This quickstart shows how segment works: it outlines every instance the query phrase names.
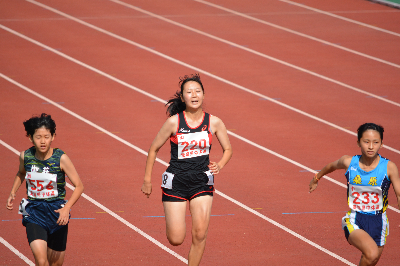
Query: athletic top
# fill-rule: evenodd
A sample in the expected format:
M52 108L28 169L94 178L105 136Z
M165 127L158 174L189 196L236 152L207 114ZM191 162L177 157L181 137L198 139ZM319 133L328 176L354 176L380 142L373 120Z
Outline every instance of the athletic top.
M210 129L210 114L203 112L203 120L197 128L191 128L186 121L185 112L181 112L176 114L178 121L178 127L176 133L170 137L171 151L171 156L170 165L166 171L174 174L186 172L203 172L208 171L209 157L209 153L211 149L212 137L212 133Z
M387 167L389 160L383 157L379 155L379 162L376 168L371 171L367 172L360 168L359 163L360 155L353 156L349 167L345 175L347 179L348 188L347 192L348 196L348 204L351 209L358 212L371 215L377 215L386 211L388 204L388 190L391 183L387 173Z
M52 156L48 159L43 161L36 158L35 156L36 148L33 146L24 152L24 165L26 172L25 181L26 179L27 195L29 200L42 200L51 201L65 198L66 191L65 190L65 174L60 167L60 159L64 152L58 148L54 148Z

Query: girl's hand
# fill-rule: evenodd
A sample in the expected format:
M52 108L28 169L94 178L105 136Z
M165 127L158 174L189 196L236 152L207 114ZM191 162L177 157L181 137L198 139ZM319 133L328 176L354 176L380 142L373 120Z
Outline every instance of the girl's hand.
M310 193L316 189L318 185L318 180L314 179L316 178L314 176L310 182L309 187L309 193Z
M144 180L141 190L147 197L148 199L152 191L152 186L150 182L145 182Z
M60 225L66 225L68 223L69 217L69 211L71 211L67 208L63 207L61 209L55 210L54 211L58 213L59 213L59 217L57 221L57 224Z
M13 202L15 198L16 194L12 193L10 193L10 195L7 201L7 205L6 206L8 210L12 210L13 208Z
M219 165L215 162L210 162L210 165L209 163L208 167L214 175L215 175L219 173L221 169Z

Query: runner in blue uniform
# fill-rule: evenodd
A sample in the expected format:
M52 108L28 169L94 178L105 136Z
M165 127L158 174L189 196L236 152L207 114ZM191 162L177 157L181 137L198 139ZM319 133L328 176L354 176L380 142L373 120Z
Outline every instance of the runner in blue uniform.
M214 187L214 175L218 174L228 162L233 154L225 126L222 120L203 111L204 90L199 74L189 76L186 76L180 79L180 89L171 100L167 103L168 107L167 112L169 116L151 145L148 154L142 192L149 197L152 191L151 178L152 170L158 150L169 140L171 145L171 158L169 166L163 174L161 179L162 199L165 213L167 238L172 245L179 245L183 243L186 233L185 219L187 202L188 202L192 218L192 243L188 260L190 266L199 265L204 251L211 211ZM220 162L210 162L209 157L213 136L216 136L223 150L223 154Z
M69 217L71 208L79 198L83 191L83 185L69 157L61 150L57 148L52 148L51 144L55 136L56 125L51 116L43 113L41 116L31 118L23 123L28 137L34 146L25 151L21 152L19 170L15 178L13 186L9 197L7 201L7 209L12 210L16 193L25 179L26 181L27 193L27 199L22 199L19 210L19 213L23 215L23 224L26 228L27 238L35 259L36 265L62 265L64 260L67 240ZM65 199L65 176L66 174L75 188L68 202Z
M338 160L327 165L318 173L314 177L310 182L309 187L310 192L316 189L320 178L338 169L345 169L346 171L348 202L350 209L348 213L342 218L342 227L349 244L354 246L362 252L360 266L377 264L381 255L386 242L386 238L389 234L389 224L386 212L388 205L388 191L391 183L396 194L399 208L400 208L400 181L398 169L394 163L378 154L379 150L382 146L384 128L380 126L372 123L367 123L362 125L358 129L358 139L357 143L361 150L361 155L357 155L352 157L345 155Z

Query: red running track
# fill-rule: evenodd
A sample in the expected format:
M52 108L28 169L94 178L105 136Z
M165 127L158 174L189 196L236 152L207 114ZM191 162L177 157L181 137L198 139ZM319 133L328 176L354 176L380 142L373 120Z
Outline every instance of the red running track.
M229 81L354 132L361 123L373 121L386 127L384 143L396 150L381 149L381 154L399 165L399 107L305 72L307 70L400 104L398 68L306 38L194 1L126 1L126 3L192 28L186 28L111 1L39 1L44 4L116 35L106 34L27 1L5 1L0 3L1 25L50 47L59 52L162 99L169 99L177 88L178 77L200 68L206 91L205 110L222 118L230 131L308 167L317 170L344 154L357 155L356 138L350 134L238 88ZM148 200L140 192L146 156L5 79L1 79L1 120L0 139L18 151L26 149L30 145L24 134L22 122L33 114L51 113L57 123L57 136L54 145L65 150L72 159L85 185L85 193L181 256L186 257L190 246L190 235L181 247L171 247L166 240L164 224L163 214L157 178L165 169L164 165L156 162L153 179L154 192ZM55 102L132 144L146 151L165 119L165 107L160 102L106 77L2 28L0 42L2 48L0 73ZM230 135L234 153L232 160L217 178L216 186L218 190L350 262L356 265L361 254L345 242L340 223L341 218L347 210L345 189L325 179L315 193L309 196L307 189L312 173ZM215 198L203 265L298 265L299 261L308 261L307 265L338 265L342 262L217 194ZM147 265L177 265L183 263L82 197L71 211L74 218L87 218L72 220L65 265ZM215 1L217 5L399 65L399 37L281 1L235 3ZM365 1L302 1L305 5L399 33L398 11ZM29 259L33 260L19 216L16 211L11 212L1 209L1 236ZM388 209L391 226L387 244L379 265L397 265L396 247L400 244L399 213ZM18 157L4 146L0 146L5 182L1 189L6 201L18 164ZM26 264L1 244L1 258L8 265ZM159 152L159 159L168 162L170 149L166 147ZM222 153L216 143L211 156L216 161ZM329 176L344 184L343 171ZM397 209L394 192L389 192L389 203ZM150 48L149 51L122 40L118 36ZM24 197L24 188L20 188L17 201ZM224 41L243 46L251 51L229 44ZM282 60L286 65L273 60Z

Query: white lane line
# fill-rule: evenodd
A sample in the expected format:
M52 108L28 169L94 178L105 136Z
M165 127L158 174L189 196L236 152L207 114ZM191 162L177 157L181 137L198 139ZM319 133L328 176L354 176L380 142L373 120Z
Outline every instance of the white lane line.
M155 17L159 19L194 32L210 38L227 44L246 51L259 56L281 64L300 71L322 79L327 81L338 85L358 92L386 102L394 105L400 107L400 103L395 102L384 98L375 94L373 94L355 87L336 80L328 77L306 69L262 53L254 50L218 37L174 21L150 12L129 4L116 0L108 0L117 3L135 10L149 15ZM64 16L70 16L66 14L47 6L43 5L43 7ZM38 3L30 0L27 0L29 2ZM174 63L179 60L174 59ZM180 60L178 64L182 64ZM214 75L209 74L213 77ZM149 51L151 50L145 49ZM399 67L398 65L395 66ZM152 51L151 52L156 53Z
M77 64L89 69L122 85L143 94L160 102L166 104L167 102L160 98L138 88L114 77L102 71L84 63L61 52L24 35L0 24L0 28L1 28L28 41L33 43L46 49ZM352 135L357 137L357 134L351 131L332 123L322 119L286 104L264 95L253 91L249 89L242 86L219 77L203 70L179 61L183 65L186 67L191 68L198 72L212 77L220 81L237 88L250 93L259 97L270 101L291 110L335 128ZM385 144L383 147L396 153L400 154L400 151ZM151 49L139 44L134 44L143 49L153 50ZM178 61L170 57L163 55L168 59L172 61ZM133 42L122 37L117 37L124 39L128 42Z
M275 156L293 164L299 167L309 171L315 174L318 172L314 170L291 159L284 156L269 149L249 140L236 134L232 132L228 131L228 135L229 134L251 145L267 152ZM327 176L324 176L324 179L326 179L342 187L347 189L346 185ZM388 204L388 208L400 214L400 210L389 205Z
M44 96L32 90L12 79L1 73L0 72L0 77L4 78L11 83L47 102L69 114L74 117L92 126L113 138L133 148L138 151L147 156L146 152L140 148L118 137L112 133L75 113L51 100ZM313 246L339 260L349 265L355 265L341 257L317 244L298 234L284 226L258 212L238 201L237 201L221 192L215 189L215 193L230 201L242 207L265 220L275 225L303 241ZM156 244L160 247L169 252L169 249L164 246L156 240L152 238L145 233L139 229L135 227L128 222L99 203L94 203L99 206L105 211L109 212L110 214L130 227ZM170 165L162 160L158 159L157 161L166 166ZM1 144L7 148L11 146L0 140L0 144ZM19 155L19 152L13 148L13 152ZM92 199L85 195L84 197L91 201ZM74 187L68 184L70 189L74 189ZM313 172L316 172L308 167L307 170L309 169ZM180 256L174 252L177 256L181 257ZM287 157L282 156L283 159Z
M374 26L364 23L351 19L341 16L325 11L315 8L310 7L303 4L302 4L287 0L279 0L279 1L294 5L323 14L340 19L346 21L360 25L366 27L379 31L390 34L396 36L400 37L400 33L395 32L387 30Z
M86 199L118 220L159 247L169 253L183 262L187 264L189 262L184 258L159 242L146 233L130 223L121 217L117 214L98 202L86 194L82 192L82 197ZM22 85L12 80L0 73L0 76L28 92L42 99L59 108L75 117L84 122L100 130L105 131L100 127L89 121L72 112L58 104L37 93ZM2 145L19 156L20 152L0 139L0 144ZM72 184L66 183L67 187L73 190L76 188L71 185ZM107 131L103 133L108 133L113 134Z
M164 245L124 219L117 214L95 200L83 192L81 196L89 201L118 220L159 247L177 258L183 262L187 264L189 262L184 258ZM20 84L4 75L0 72L0 77L4 78L15 85L36 96L44 100L75 117L82 121L111 136L132 148L142 153L147 156L147 153L139 148L119 138L115 135L103 129L95 124L72 112L58 104ZM0 139L0 143L5 147L13 152L19 156L20 152ZM67 187L72 190L76 189L73 186L66 182ZM158 159L158 161L164 163L164 162Z
M202 0L194 0L194 1L208 5L213 7L237 15L269 26L291 33L303 37L334 47L354 54L389 65L393 66L400 69L400 65L382 59L366 54L362 53L352 49L323 40L297 31L291 30L291 29L274 24L261 19L256 18L243 13L238 12L212 3Z
M14 253L20 258L27 264L31 266L35 266L35 263L34 263L21 253L5 240L5 239L0 236L0 242L4 245ZM3 262L4 264L4 261Z

